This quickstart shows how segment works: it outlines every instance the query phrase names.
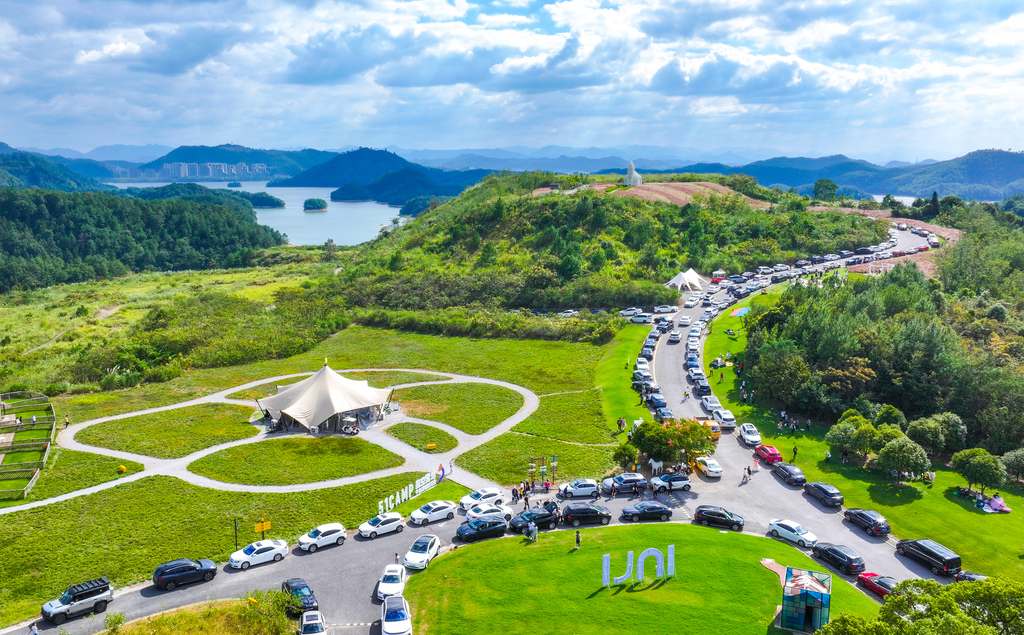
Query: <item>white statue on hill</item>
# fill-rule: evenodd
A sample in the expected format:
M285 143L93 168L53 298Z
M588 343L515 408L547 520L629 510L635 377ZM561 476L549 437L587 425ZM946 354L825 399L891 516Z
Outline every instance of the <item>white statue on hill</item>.
M634 164L631 160L627 168L627 172L624 178L624 186L637 186L642 184L642 176L636 172Z

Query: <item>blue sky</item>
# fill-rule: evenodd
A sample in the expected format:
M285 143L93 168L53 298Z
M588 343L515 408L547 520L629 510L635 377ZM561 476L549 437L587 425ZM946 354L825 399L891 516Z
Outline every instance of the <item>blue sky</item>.
M459 0L363 1L269 0L180 1L139 0L0 0L0 140L17 146L89 148L109 143L168 145L234 143L258 147L400 146L410 148L463 148L523 145L609 146L631 144L717 148L777 148L790 155L843 153L875 160L953 157L978 148L1023 149L1020 103L1024 95L1024 7L1019 1L907 0L870 1L704 0L604 1Z

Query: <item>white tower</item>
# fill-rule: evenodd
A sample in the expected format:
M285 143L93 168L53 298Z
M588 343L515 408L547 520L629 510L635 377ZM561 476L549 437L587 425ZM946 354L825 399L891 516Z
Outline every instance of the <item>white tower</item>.
M627 172L624 178L624 186L637 186L642 184L642 176L638 174L632 161L630 161L627 168Z

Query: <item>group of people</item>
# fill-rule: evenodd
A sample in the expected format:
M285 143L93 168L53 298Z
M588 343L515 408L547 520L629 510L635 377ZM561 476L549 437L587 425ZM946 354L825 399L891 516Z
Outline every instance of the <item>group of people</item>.
M780 415L780 419L778 423L777 428L780 433L784 430L795 432L802 429L809 430L811 429L811 421L808 417L802 425L797 417L788 416L786 411L781 411Z

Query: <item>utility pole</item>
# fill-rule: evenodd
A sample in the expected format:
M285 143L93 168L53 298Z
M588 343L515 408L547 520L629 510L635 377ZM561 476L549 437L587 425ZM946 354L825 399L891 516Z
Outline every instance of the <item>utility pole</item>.
M235 545L235 549L237 552L238 548L238 521L236 517L234 520L234 525Z

